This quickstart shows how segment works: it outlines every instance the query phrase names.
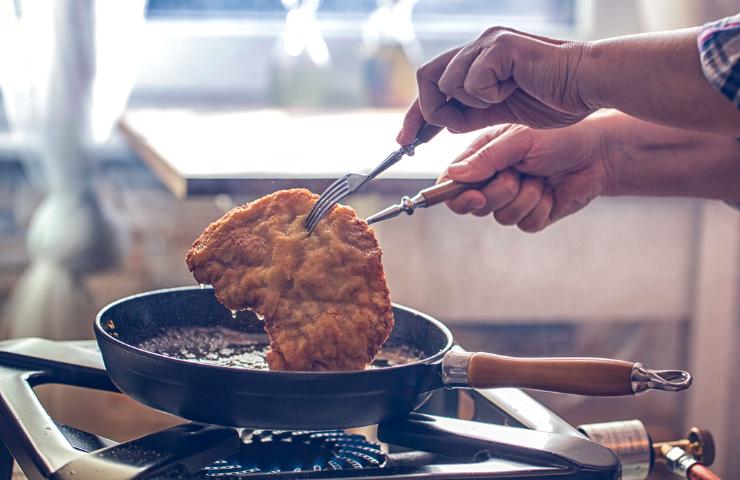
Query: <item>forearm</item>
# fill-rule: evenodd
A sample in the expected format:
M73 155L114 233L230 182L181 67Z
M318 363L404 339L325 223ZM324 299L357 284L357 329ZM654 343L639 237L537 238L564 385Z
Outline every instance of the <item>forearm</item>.
M740 140L729 136L683 130L652 124L621 114L614 114L604 118L602 126L606 140L604 144L611 173L606 195L681 196L740 201Z
M706 80L701 69L697 44L698 27L688 29L615 38L593 42L585 49L579 88L587 104L594 108L613 108L642 119L675 127L740 136L740 110L719 92Z

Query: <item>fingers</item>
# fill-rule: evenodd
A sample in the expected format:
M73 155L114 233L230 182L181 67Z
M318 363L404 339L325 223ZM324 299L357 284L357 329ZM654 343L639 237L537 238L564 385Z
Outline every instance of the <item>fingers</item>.
M454 133L464 133L477 130L494 125L504 125L510 123L514 123L517 119L506 104L494 105L484 110L474 109L461 110L462 126L453 127L448 126L448 129ZM409 108L404 117L402 128L396 138L397 143L401 145L407 145L414 140L418 132L424 124L425 120L422 114L418 99L416 99Z
M568 66L559 53L568 49L559 48L567 42L525 33L502 27L492 27L468 44L444 53L421 67L417 72L418 100L407 113L403 128L398 137L399 144L410 143L421 126L421 118L432 124L445 127L456 133L466 132L496 124L514 122L542 128L559 127L575 123L591 111L582 105L572 105L573 101L562 90L561 83L568 83Z
M487 108L490 104L476 98L465 90L464 86L464 82L469 69L481 53L483 47L477 44L477 42L473 42L465 46L450 60L445 69L441 74L437 83L439 89L448 98L454 98L463 104L473 108Z
M536 98L529 95L522 89L516 89L508 98L505 104L501 104L502 107L506 105L508 115L513 119L509 122L524 124L534 128L543 129L548 129L565 127L578 122L589 115L590 111L571 112L563 111L549 107Z
M493 212L505 207L513 201L518 194L521 187L521 175L517 172L512 170L508 170L501 173L491 182L487 185L481 191L487 199L486 205L482 208L471 212L473 215L482 217L489 215Z
M402 146L410 144L415 138L417 133L421 128L425 122L421 112L418 99L416 99L409 108L404 118L402 128L396 139L397 143Z
M463 89L479 101L487 105L500 103L507 99L519 87L512 77L513 69L513 57L502 52L503 48L498 46L484 50L471 65L463 82Z
M454 98L472 108L486 108L492 104L503 102L517 87L513 77L514 59L518 49L525 49L531 41L527 37L504 28L495 27L483 33L479 38L462 48L450 61L438 81L439 89L449 98Z
M532 177L524 176L513 170L509 169L502 172L492 181L481 190L467 190L454 199L447 202L448 207L457 214L470 214L481 217L489 215L493 212L493 216L498 223L508 226L517 225L523 232L532 233L541 231L552 223L551 216L553 210L554 200L552 192L542 177Z
M487 130L479 136L460 154L452 161L452 164L459 163L465 161L475 153L496 138L504 134L514 126L508 124L495 127ZM440 183L443 181L449 180L448 169L446 169L438 178L436 183Z
M448 207L456 213L483 216L493 213L495 220L502 225L518 225L524 232L538 232L550 224L555 202L552 192L546 185L545 177L524 175L515 169L518 164L526 159L540 132L518 125L505 125L488 131L479 137L450 165L440 181L448 177L454 180L467 183L485 180L498 172L497 176L483 188L479 190L468 190L454 199L447 202Z
M487 202L486 198L482 192L477 190L467 190L452 200L447 202L448 207L455 213L460 214L466 214L476 210L484 208Z
M447 176L454 180L465 183L469 183L481 181L491 177L494 173L501 171L523 160L531 148L534 137L531 130L525 127L513 125L509 125L496 132L501 132L486 144L459 162L451 164L447 170Z
M550 218L554 202L552 191L546 186L543 178L522 176L514 170L510 169L500 173L498 177L481 190L468 190L452 200L447 202L448 207L454 212L460 214L471 214L481 217L489 215L493 212L493 216L498 223L508 226L516 225L524 232L533 233L541 231L551 223Z
M553 206L553 195L550 189L546 187L539 202L537 204L517 225L522 231L529 233L535 233L541 231L550 224L550 216Z
M457 130L464 128L464 118L460 107L448 101L449 96L440 90L438 82L448 64L461 49L457 48L446 52L419 68L417 75L419 106L425 120L435 125L449 127Z
M518 192L515 198L505 206L495 211L493 215L497 222L503 225L516 225L531 213L540 201L544 191L544 182L542 178L536 177L524 177L522 181Z
M461 113L463 121L462 125L452 126L448 126L448 130L454 133L464 133L481 129L489 126L510 123L519 123L506 103L492 105L485 109L465 108Z
M447 202L448 207L454 212L460 214L472 213L478 216L484 216L509 204L517 197L520 187L520 175L516 172L512 170L507 170L502 172L493 180L480 190L469 190L463 193L454 199Z
M405 117L402 129L396 139L402 146L411 142L422 125L424 120L432 124L446 127L453 132L460 133L467 132L495 124L510 122L515 118L507 108L491 108L493 103L501 102L518 88L512 78L513 56L499 53L509 51L504 47L485 48L480 38L463 47L454 49L444 53L421 67L417 72L418 98L410 108ZM500 28L501 38L514 35Z

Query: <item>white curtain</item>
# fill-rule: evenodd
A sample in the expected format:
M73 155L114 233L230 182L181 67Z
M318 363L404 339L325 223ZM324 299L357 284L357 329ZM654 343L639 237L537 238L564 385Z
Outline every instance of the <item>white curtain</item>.
M28 0L24 1L0 0L0 84L12 134L18 137L22 146L26 172L34 183L46 193L45 199L33 216L29 229L27 243L30 265L17 284L2 316L2 336L41 336L56 339L86 338L91 335L91 320L95 308L83 281L86 274L114 266L122 255L121 230L97 200L92 180L94 168L92 152L96 143L106 140L125 105L136 76L136 53L144 20L144 0Z

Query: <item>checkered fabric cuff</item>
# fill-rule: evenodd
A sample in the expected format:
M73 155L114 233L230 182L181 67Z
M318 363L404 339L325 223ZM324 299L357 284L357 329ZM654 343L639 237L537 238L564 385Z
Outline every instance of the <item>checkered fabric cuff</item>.
M697 39L703 72L708 81L740 109L740 14L711 23L706 24L701 31Z

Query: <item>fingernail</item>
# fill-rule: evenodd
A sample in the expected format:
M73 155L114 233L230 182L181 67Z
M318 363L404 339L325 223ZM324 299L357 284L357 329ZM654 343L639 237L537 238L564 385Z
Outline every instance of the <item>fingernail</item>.
M447 170L451 173L456 174L462 174L468 172L470 169L470 164L467 162L461 162L450 165Z
M473 198L466 203L466 207L470 210L476 210L484 207L486 203L484 199L478 198Z

